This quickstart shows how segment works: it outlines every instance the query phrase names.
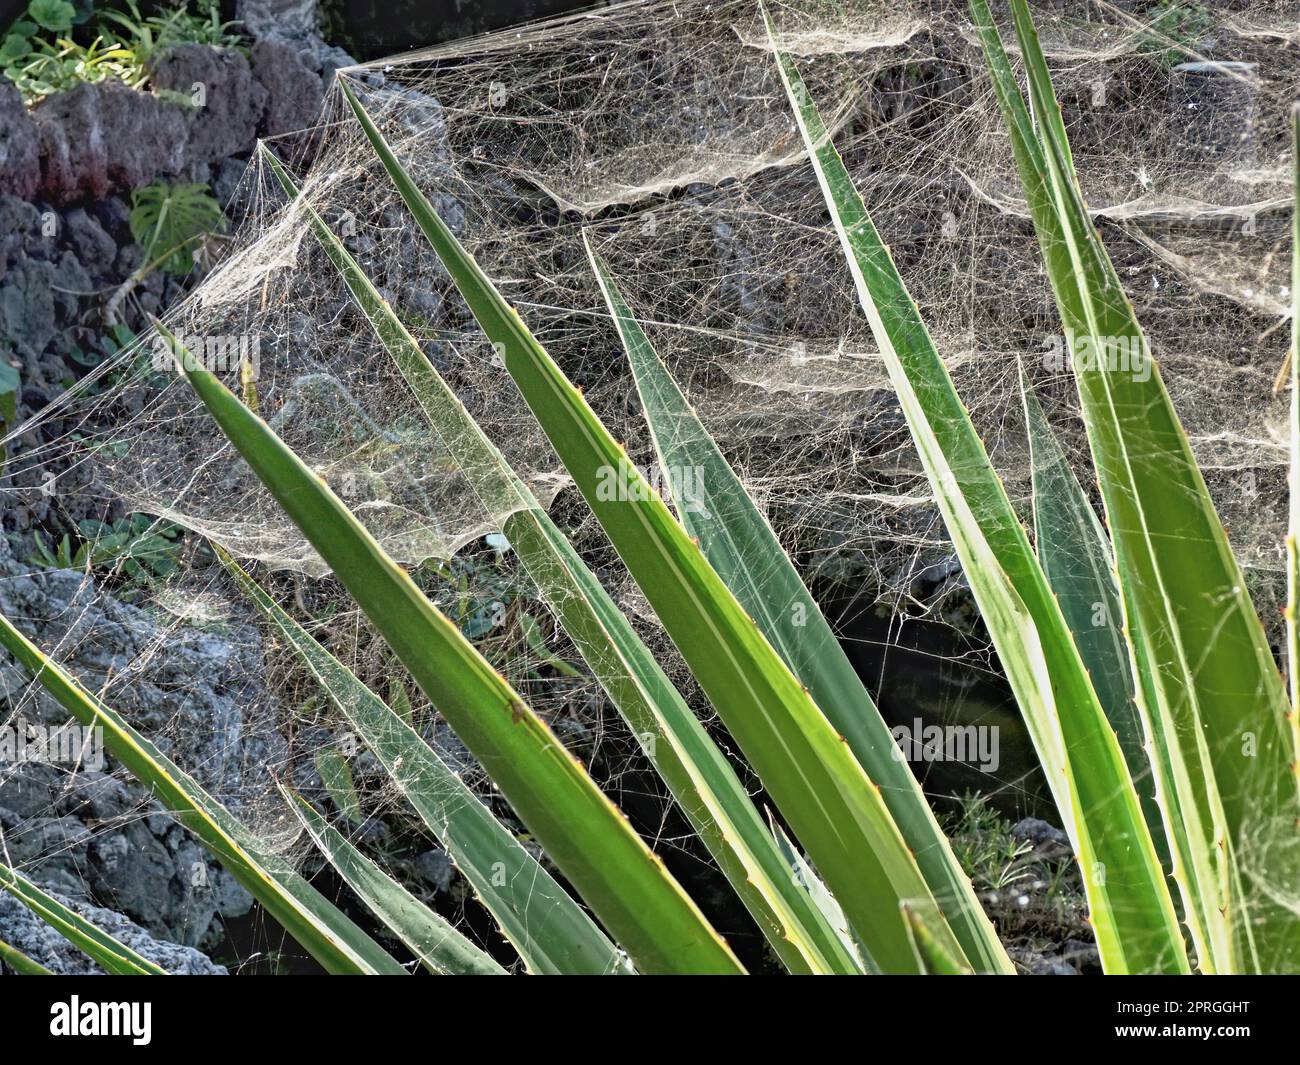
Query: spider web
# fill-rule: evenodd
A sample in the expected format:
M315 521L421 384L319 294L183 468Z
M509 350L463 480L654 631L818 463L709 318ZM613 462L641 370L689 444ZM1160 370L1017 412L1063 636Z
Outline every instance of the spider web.
M665 362L817 591L842 619L875 619L845 634L869 644L875 686L915 625L952 632L966 688L998 677L797 134L753 3L647 0L509 31L341 71L443 217L643 469L655 462L627 366L581 244L590 235ZM1300 70L1295 6L1261 2L1206 16L1193 40L1151 6L1097 3L1036 9L1086 197L1131 297L1273 638L1279 637L1286 502L1286 398L1273 391L1288 341L1289 107ZM493 538L508 513L473 492L305 224L256 155L239 198L244 216L227 257L166 320L191 347L233 359L225 379L237 388L240 358L253 361L258 411L345 500L391 554L408 565L584 759L648 837L690 869L703 861L644 760L503 543ZM896 1L773 5L786 39L1015 502L1028 517L1029 459L1018 381L1023 366L1085 485L1093 485L1070 372L1052 359L1060 328L994 96L962 4ZM89 465L109 505L191 529L191 564L139 593L160 641L195 623L255 634L259 627L199 538L252 563L284 604L382 695L409 690L426 731L490 803L499 800L287 519L217 430L183 380L155 367L152 347L127 350L41 413L43 444L22 426L6 492L18 506L35 485ZM298 175L304 198L329 222L505 457L567 531L725 746L728 741L388 180L335 87L318 126L270 144ZM248 640L264 661L271 711L250 724L274 737L273 771L216 791L263 831L300 855L269 779L280 774L323 797L313 758L347 732L291 656L263 633ZM350 760L369 821L351 832L371 846L375 821L389 818L406 840L419 833L380 770L363 755ZM148 664L105 678L107 699ZM959 718L961 690L935 700ZM180 715L157 729L164 736L189 726ZM995 775L986 791L1020 787Z

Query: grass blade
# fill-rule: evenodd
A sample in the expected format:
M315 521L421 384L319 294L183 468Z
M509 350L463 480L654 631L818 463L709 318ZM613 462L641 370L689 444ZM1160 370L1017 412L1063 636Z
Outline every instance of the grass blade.
M944 949L941 939L934 934L933 925L933 918L923 918L917 910L907 906L904 912L923 971L928 975L971 975L971 970L963 962Z
M282 786L281 791L317 847L344 881L368 907L419 959L428 970L438 975L507 975L502 967L353 846L306 802Z
M16 948L0 939L0 961L20 975L54 975L50 970L32 959Z
M860 959L864 969L869 968L870 957L855 939L850 925L839 904L793 841L772 814L768 811L769 825L782 857L787 866L790 879L822 913L848 953Z
M1290 401L1290 442L1289 527L1286 542L1288 597L1285 615L1291 704L1290 713L1294 758L1300 762L1300 355L1296 354L1300 346L1300 105L1295 105L1291 114L1293 186L1292 253L1291 287L1292 297L1292 337L1289 355L1291 392Z
M450 856L531 972L539 974L632 973L626 957L613 945L569 894L443 761L406 720L388 706L289 615L226 553L218 548L219 558L251 601L272 624L319 683Z
M1182 428L1125 292L1082 200L1046 62L1025 2L1012 0L1015 28L1025 65L1033 116L1026 107L984 0L972 0L972 10L987 56L1069 346L1117 565L1139 704L1151 741L1158 793L1187 920L1202 970L1216 972L1293 971L1300 962L1300 919L1289 899L1300 874L1293 839L1300 806L1287 694L1241 573Z
M707 562L702 553L586 403L417 188L347 84L341 85L372 147L485 333L503 354L505 365L568 471L702 687L843 908L877 966L887 972L915 972L917 963L898 905L902 899L928 899L931 894L876 789L822 713ZM622 487L611 500L605 488L612 482Z
M223 865L300 945L332 974L405 974L403 968L304 880L277 854L264 850L244 826L119 715L90 693L0 614L0 643L51 695L83 725L103 728L106 748L219 859Z
M17 871L0 863L0 886L29 908L33 913L93 960L110 975L167 975L166 971L47 894Z
M1168 847L1153 782L1140 712L1137 708L1127 647L1122 634L1122 607L1108 537L1022 371L1021 386L1031 458L1031 475L1036 551L1047 581L1055 593L1104 712L1115 731L1163 868L1169 869Z
M794 63L781 51L773 24L764 9L770 40L787 93L865 311L949 533L1028 728L1080 863L1101 958L1109 972L1181 972L1187 969L1185 952L1164 878L1118 743L1097 699L1059 607L981 441L918 312L864 206Z
M312 206L301 204L318 239L407 381L432 426L489 512L500 517L503 531L537 587L628 724L714 858L785 964L794 972L859 973L856 952L842 950L839 936L791 881L779 850L733 769L603 587L537 501L472 419L393 311ZM282 166L266 151L265 159L291 198L298 191Z
M427 696L500 789L523 822L642 972L742 972L734 956L655 856L544 723L450 621L434 607L335 494L267 426L194 358L161 323L155 323L190 383L220 428L360 607Z
M662 470L691 485L692 498L676 500L676 511L688 533L697 539L707 559L841 735L870 779L876 784L961 946L981 971L1010 973L1015 971L907 763L898 757L898 746L826 620L776 536L670 374L624 300L603 260L584 234L589 259L629 359Z

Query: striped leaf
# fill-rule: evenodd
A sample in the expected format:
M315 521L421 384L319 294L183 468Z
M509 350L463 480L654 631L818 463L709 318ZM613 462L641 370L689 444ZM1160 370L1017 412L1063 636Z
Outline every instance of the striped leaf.
M17 975L54 975L51 971L5 941L0 940L0 962L12 969Z
M930 892L880 796L837 733L705 559L703 553L520 318L453 235L402 166L347 84L342 88L382 164L486 335L503 355L505 366L582 494L703 689L844 910L877 966L888 972L916 972L917 962L898 905L905 899L930 899Z
M985 0L971 2L1069 346L1116 561L1129 646L1174 868L1200 967L1207 972L1281 972L1300 966L1300 916L1289 900L1300 875L1300 852L1293 844L1300 804L1286 691L1240 570L1132 307L1084 204L1046 62L1025 2L1012 0L1015 29L1027 76L1032 116L1021 95Z
M356 602L429 699L490 776L533 835L642 972L736 973L744 970L662 864L539 717L422 592L324 482L261 420L195 359L161 323L154 322L186 378L225 435Z
M1188 964L1168 890L1117 740L1101 708L1054 595L943 362L864 205L792 60L780 50L774 25L763 10L778 68L858 293L948 531L1022 713L1080 863L1103 966L1110 972L1183 972Z
M427 969L438 975L507 975L502 967L353 846L306 802L282 786L284 797L317 847L344 881L366 905L416 956Z
M794 972L858 972L856 954L842 950L836 932L793 884L778 849L731 766L601 584L478 426L346 249L308 202L300 204L324 249L406 379L430 423L489 512L498 516L507 538L539 590L626 721L712 855L783 961ZM290 197L298 191L280 164L266 152L266 160Z
M0 886L24 904L38 917L88 956L110 975L167 975L166 971L47 894L17 871L0 863Z
M773 531L670 374L624 300L604 261L585 237L589 258L630 362L661 469L692 489L690 499L676 499L676 511L688 533L699 541L707 559L848 744L856 759L879 790L959 942L981 971L1010 973L1014 969L913 775L888 728L826 620Z
M576 902L399 713L388 706L289 615L226 553L218 548L218 556L249 599L273 625L337 707L455 863L531 972L539 974L631 974L629 963Z
M934 920L932 916L924 917L917 909L905 908L904 914L913 937L913 941L924 972L928 975L971 975L970 968L943 948L942 940L934 934L933 928Z
M1289 527L1286 543L1288 598L1285 616L1291 705L1290 720L1292 729L1293 757L1300 762L1300 357L1296 354L1300 345L1300 104L1292 110L1292 157L1294 196L1292 226L1292 259L1291 282L1292 304L1292 340L1288 354L1291 386L1290 421Z
M113 710L87 691L59 665L49 658L0 614L0 643L80 724L103 728L105 746L113 756L191 831L302 947L332 974L403 974L406 970L304 880L276 853L264 848L252 834L192 778L162 754Z
M1109 541L1100 522L1022 371L1021 384L1031 459L1031 480L1036 550L1045 575L1058 600L1103 709L1115 731L1163 868L1169 868L1168 851L1140 715L1136 704L1127 647L1122 632L1122 610Z

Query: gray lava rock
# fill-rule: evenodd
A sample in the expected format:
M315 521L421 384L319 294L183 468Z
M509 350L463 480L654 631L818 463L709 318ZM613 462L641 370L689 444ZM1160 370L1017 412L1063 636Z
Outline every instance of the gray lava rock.
M254 46L251 53L253 75L266 90L267 104L260 131L263 136L274 136L306 128L314 124L319 114L323 97L322 78L301 62L296 51L287 44L274 40L260 40Z
M1029 967L1028 971L1030 975L1075 976L1081 975L1078 969L1069 963L1057 958L1044 958L1039 962Z
M0 331L15 348L33 354L41 352L55 334L57 325L54 315L54 289L56 269L52 262L28 259L20 262L8 271L3 286L0 290ZM24 374L24 379L30 379L30 371Z
M116 709L232 809L252 811L271 791L270 775L284 759L284 746L269 717L270 705L261 688L261 643L255 628L233 625L224 634L175 625L164 630L149 613L101 593L84 573L36 570L15 560L0 537L0 609L40 645L51 650L93 691L103 691ZM252 899L134 779L123 775L109 758L103 766L24 761L0 764L0 829L14 861L67 891L86 894L123 912L154 935L193 947L220 940L223 919L247 913ZM0 666L0 722L22 720L54 726L69 720L64 710L5 658Z
M78 208L68 212L64 219L67 239L78 260L90 275L101 279L112 273L118 246L96 219L89 216L84 209Z
M434 849L420 854L412 860L411 865L413 872L436 892L443 893L449 891L456 874L455 866L448 854L440 849Z
M196 949L156 938L131 920L115 912L94 905L86 899L64 893L48 883L38 880L38 885L49 894L139 954L174 975L228 975L225 968L214 963ZM0 938L57 975L103 975L103 969L37 917L22 903L6 893L0 893Z
M69 91L46 97L30 111L39 139L43 195L58 205L85 198L100 199L114 191L144 185L158 176L179 174L184 161L187 141L186 121L181 107L152 94L137 91L115 80L81 84Z
M1031 844L1041 857L1048 858L1063 857L1072 854L1072 849L1068 836L1063 830L1037 818L1027 817L1012 825L1011 834L1014 839Z
M292 49L304 66L321 76L327 85L335 70L355 65L356 61L343 49L325 43L320 33L318 7L316 0L236 0L236 17L242 24L244 32L258 42L271 41L284 44Z
M248 62L240 52L192 44L170 50L154 64L150 78L156 89L176 91L190 98L200 91L202 102L188 117L188 138L183 142L186 161L191 165L216 163L228 156L250 151L254 147L258 128L268 100L267 90L254 78Z
M213 194L228 214L233 214L237 217L241 216L248 210L249 190L240 186L248 170L248 162L236 158L225 159L216 169L212 177Z
M8 79L0 74L0 195L13 195L28 199L35 193L40 181L40 164L36 130L19 92Z

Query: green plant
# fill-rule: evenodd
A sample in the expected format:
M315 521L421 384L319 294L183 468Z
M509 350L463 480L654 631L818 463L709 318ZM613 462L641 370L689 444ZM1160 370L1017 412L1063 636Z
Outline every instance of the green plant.
M138 67L129 48L101 36L84 45L69 38L30 39L11 33L0 48L0 60L4 65L4 72L30 103L52 94L68 90L84 82L95 82L107 79L121 80L135 88L144 83L145 75Z
M1204 4L1180 0L1162 0L1150 14L1146 28L1139 38L1138 46L1140 50L1153 56L1162 66L1171 67L1188 59L1201 39L1214 25L1213 19Z
M195 252L205 238L219 230L225 221L220 205L205 184L169 184L159 181L132 191L132 208L129 220L132 237L144 249L145 269L159 268L166 272L183 276L193 269Z
M0 434L5 434L17 424L17 406L21 383L21 379L17 369L5 361L0 360ZM0 467L6 458L5 448L0 444Z
M197 13L192 13L188 2L144 17L136 0L126 0L129 13L108 9L101 11L99 17L117 28L119 40L129 45L135 60L141 69L147 68L152 60L172 48L186 44L202 44L214 47L235 47L242 38L228 31L234 22L222 22L218 0L196 0Z
M36 552L30 561L43 567L59 569L94 569L110 567L136 584L142 585L172 575L178 568L178 558L183 548L182 528L145 514L135 514L110 523L90 519L79 522L78 529L86 539L74 546L70 536L65 534L53 548L38 531L33 534Z
M237 47L241 38L228 32L231 23L222 23L217 0L198 0L196 13L192 13L187 3L143 17L135 0L128 0L129 14L109 9L97 12L96 31L82 31L93 15L88 5L83 11L65 0L33 0L22 18L13 23L0 46L0 68L12 80L29 104L85 82L115 79L137 88L149 81L151 61L172 47L192 43L223 47ZM188 97L174 94L179 102L188 103Z
M57 931L102 966L105 972L114 975L165 975L164 970L91 923L4 864L0 864L0 888L11 894ZM40 967L11 948L0 956L18 972L34 973Z
M1050 447L1035 455L1035 545L1031 542L801 77L769 19L767 29L779 72L861 301L957 554L1033 739L1077 858L1102 963L1108 973L1191 971L1184 926L1202 972L1285 972L1300 969L1300 916L1284 901L1295 893L1297 788L1295 713L1159 373L1076 358L1075 375L1107 519L1103 528ZM428 202L346 82L343 89L365 136L590 507L783 818L765 823L718 750L585 564L472 419L388 304L308 202L295 202L435 428L491 513L505 514L502 532L781 959L792 971L957 973L1011 969L962 868L907 770L885 779L896 750L865 691L817 624L818 609L631 313L592 243L588 257L627 353L658 457L708 468L706 500L676 499L680 522ZM229 440L331 569L609 935L568 908L547 878L476 888L532 971L623 971L668 972L739 972L738 963L707 921L534 712L381 548L345 505L246 404L192 359L165 325L155 323L191 386ZM1071 349L1142 334L1081 196L1044 58L1024 0L1011 2L1032 105L1031 117L984 0L971 4ZM321 928L349 926L296 881L157 753L0 617L0 641L76 716L109 723L110 749L180 811L307 948L335 971L392 971L355 933L344 951ZM230 573L308 667L434 834L465 849L457 863L479 875L502 826L445 777L446 768L408 723L299 627L248 575L223 556ZM424 958L439 925L424 914L416 930L396 921L406 896L305 807L299 817L343 877ZM1133 683L1099 691L1094 665L1118 654L1115 640L1082 640L1071 598L1108 588L1124 623L1119 632ZM1117 730L1132 729L1135 713L1147 738L1158 803L1144 810L1133 781L1141 765ZM1049 533L1073 542L1084 569L1060 566L1044 545ZM549 923L518 922L542 892ZM460 945L440 965L483 964ZM1027 422L1048 432L1026 387ZM613 498L598 489L613 474L628 488ZM1300 647L1294 600L1289 613L1291 648ZM290 195L297 193L283 168L270 164ZM1167 841L1168 873L1152 831ZM776 564L753 570L754 550Z
M81 379L81 388L88 394L107 393L128 380L142 380L159 375L152 365L151 354L147 347L140 344L136 333L120 323L109 326L98 339L98 350L85 351L79 347L72 348L67 357L86 372L86 377ZM69 377L64 380L65 387L70 388L77 384L77 379Z

